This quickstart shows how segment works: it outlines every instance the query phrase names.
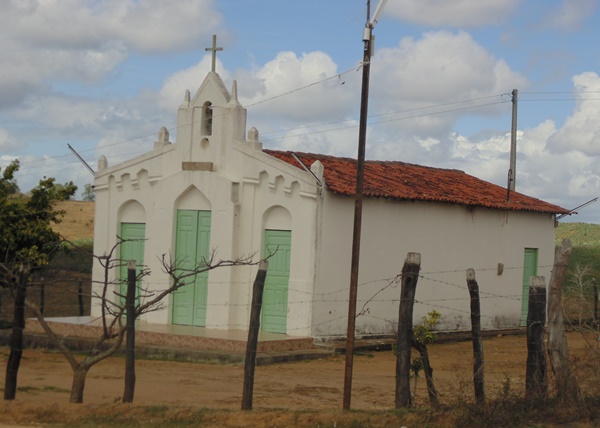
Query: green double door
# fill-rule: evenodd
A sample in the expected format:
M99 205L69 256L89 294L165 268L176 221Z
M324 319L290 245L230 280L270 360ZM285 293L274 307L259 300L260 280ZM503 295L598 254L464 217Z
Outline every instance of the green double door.
M538 249L534 248L525 248L524 253L524 258L522 298L521 322L521 326L525 326L527 321L529 298L530 276L537 276L538 253Z
M127 281L128 273L127 262L130 260L136 260L136 272L139 274L143 268L144 258L145 230L145 223L121 223L120 237L125 240L121 245L119 250L121 263L119 275L121 280L120 293L123 297L127 292ZM138 289L142 284L137 284ZM121 298L124 303L124 297Z
M209 258L210 246L211 211L178 210L177 215L175 256L178 268L183 269L192 269ZM208 295L208 271L186 279L186 284L174 293L173 298L172 323L177 324L200 326L206 326L207 299Z
M274 254L268 261L268 267L263 294L262 319L261 325L263 331L278 333L286 333L288 309L288 292L290 272L291 248L291 231L287 230L265 230L264 249L264 256Z

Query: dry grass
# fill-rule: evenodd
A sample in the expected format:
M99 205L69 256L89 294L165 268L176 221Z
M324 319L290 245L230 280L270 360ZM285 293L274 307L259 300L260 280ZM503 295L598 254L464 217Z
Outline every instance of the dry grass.
M94 202L74 201L60 201L55 204L54 209L66 211L61 222L53 226L53 229L59 233L68 240L72 241L93 239L94 229Z

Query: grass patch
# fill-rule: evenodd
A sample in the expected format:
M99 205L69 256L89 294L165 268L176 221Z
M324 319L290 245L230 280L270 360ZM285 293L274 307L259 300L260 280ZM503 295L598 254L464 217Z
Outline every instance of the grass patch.
M31 386L25 385L27 386L18 386L16 391L23 393L32 393L34 394L42 392L49 392L66 393L70 393L70 390L49 385L38 387Z

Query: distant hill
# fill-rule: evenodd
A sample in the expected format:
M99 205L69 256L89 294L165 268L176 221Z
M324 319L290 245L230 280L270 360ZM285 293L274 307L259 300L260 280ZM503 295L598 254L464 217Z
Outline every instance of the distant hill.
M58 210L64 210L65 214L61 222L53 226L53 229L59 233L68 240L73 241L93 239L94 229L94 212L95 206L94 202L75 201L62 201L56 203L54 207Z
M570 238L573 246L573 247L588 246L600 246L600 225L587 223L560 223L556 231L556 244L559 245L563 239Z

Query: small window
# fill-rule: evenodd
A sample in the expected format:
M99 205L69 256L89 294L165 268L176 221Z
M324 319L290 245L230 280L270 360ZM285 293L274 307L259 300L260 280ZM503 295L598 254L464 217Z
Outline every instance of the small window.
M204 103L202 111L202 135L212 135L212 124L213 118L212 103L208 101Z

